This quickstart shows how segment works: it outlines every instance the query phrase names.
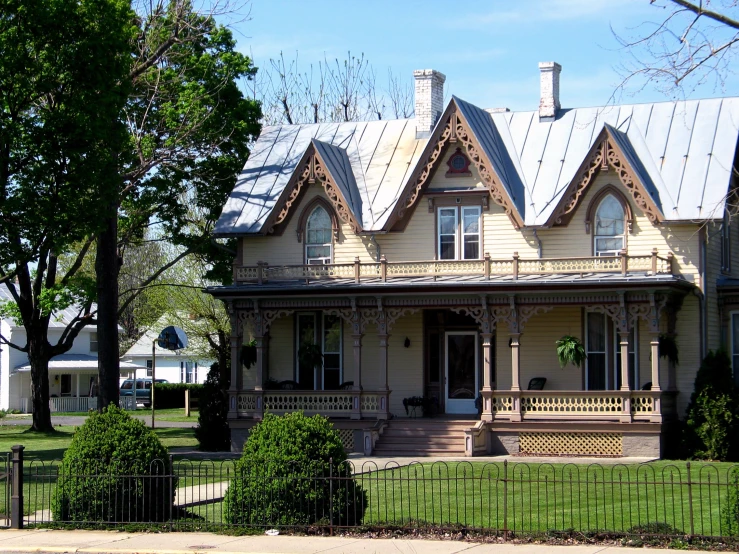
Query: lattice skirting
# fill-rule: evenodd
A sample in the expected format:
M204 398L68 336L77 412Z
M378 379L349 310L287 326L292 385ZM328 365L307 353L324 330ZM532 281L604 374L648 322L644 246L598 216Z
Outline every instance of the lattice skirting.
M354 429L336 429L342 441L345 450L349 453L354 451Z
M602 433L586 432L582 433L566 432L540 433L536 432L522 432L519 436L519 447L521 453L536 454L563 454L623 456L623 435L619 433Z

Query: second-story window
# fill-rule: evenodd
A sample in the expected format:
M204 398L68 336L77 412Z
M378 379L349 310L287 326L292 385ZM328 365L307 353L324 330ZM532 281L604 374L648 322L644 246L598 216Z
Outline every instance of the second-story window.
M323 207L317 206L311 213L308 218L306 226L306 238L305 243L307 264L330 264L332 260L332 225L330 216Z
M608 194L600 203L597 209L595 217L594 250L595 256L616 256L624 247L624 233L625 213L622 205L612 194Z
M481 206L455 206L439 208L437 226L438 232L437 243L438 259L443 260L468 259L479 259L481 248Z

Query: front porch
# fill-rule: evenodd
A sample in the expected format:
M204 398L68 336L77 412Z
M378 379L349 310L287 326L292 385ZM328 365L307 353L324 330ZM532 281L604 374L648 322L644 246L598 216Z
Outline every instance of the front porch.
M678 319L678 311L697 311L697 300L685 294L693 286L671 272L671 256L659 257L655 251L652 256L568 260L511 260L505 274L495 277L495 262L488 256L476 262L410 262L393 268L389 262L283 268L235 268L238 285L211 291L229 303L232 325L232 366L229 419L236 445L245 438L249 428L267 412L282 414L298 410L330 417L338 428L353 431L344 442L369 452L389 422L397 426L407 415L403 400L415 397L432 398L445 417L473 418L460 442L468 455L494 452L499 442L505 451L523 452L527 426L549 435L612 436L622 445L609 451L627 452L622 438L634 433L659 455L663 423L672 419L688 400L678 392L678 367L659 355L659 335L685 337L681 359L697 366L699 351L690 341L690 319ZM559 367L555 344L562 335L577 335L587 347L588 360L584 367ZM298 354L304 343L323 349L323 363L315 368L304 367ZM240 363L241 345L252 340L256 346L256 364L247 370ZM542 390L526 390L532 379L547 383ZM364 278L364 265L376 267L377 274ZM290 383L286 390L270 390L273 382ZM516 436L515 443L497 440L512 433Z

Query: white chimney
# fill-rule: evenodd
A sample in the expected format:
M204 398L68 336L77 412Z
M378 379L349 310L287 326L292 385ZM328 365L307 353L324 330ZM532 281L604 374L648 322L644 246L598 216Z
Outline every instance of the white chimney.
M438 120L441 116L443 109L443 87L446 77L445 75L435 70L430 69L414 71L415 85L415 104L416 138L425 138L429 136Z
M541 93L539 111L539 115L540 121L553 121L556 117L557 113L560 109L559 88L561 65L555 62L539 62Z

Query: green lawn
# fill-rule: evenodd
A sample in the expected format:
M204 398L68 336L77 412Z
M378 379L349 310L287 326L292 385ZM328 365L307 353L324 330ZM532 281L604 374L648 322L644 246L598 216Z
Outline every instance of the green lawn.
M198 421L198 417L199 413L197 409L191 410L191 414L188 418L184 414L184 408L178 408L174 409L157 409L155 415L155 421L182 422L190 422L195 426ZM87 412L59 412L51 415L55 417L85 417L90 414ZM140 408L129 413L136 417L151 417L151 409L144 408ZM13 418L27 419L31 420L31 414L20 416L14 414Z
M622 531L652 523L665 523L685 533L691 533L691 509L693 534L716 536L721 535L721 513L727 498L730 464L692 464L690 471L690 486L685 462L661 462L637 465L509 464L506 471L502 463L460 462L452 463L418 464L396 469L361 474L357 478L367 492L369 505L364 520L366 524L391 523L401 525L423 522L439 525L460 525L477 528L506 529L516 532L532 533L569 530L588 532L601 530Z

